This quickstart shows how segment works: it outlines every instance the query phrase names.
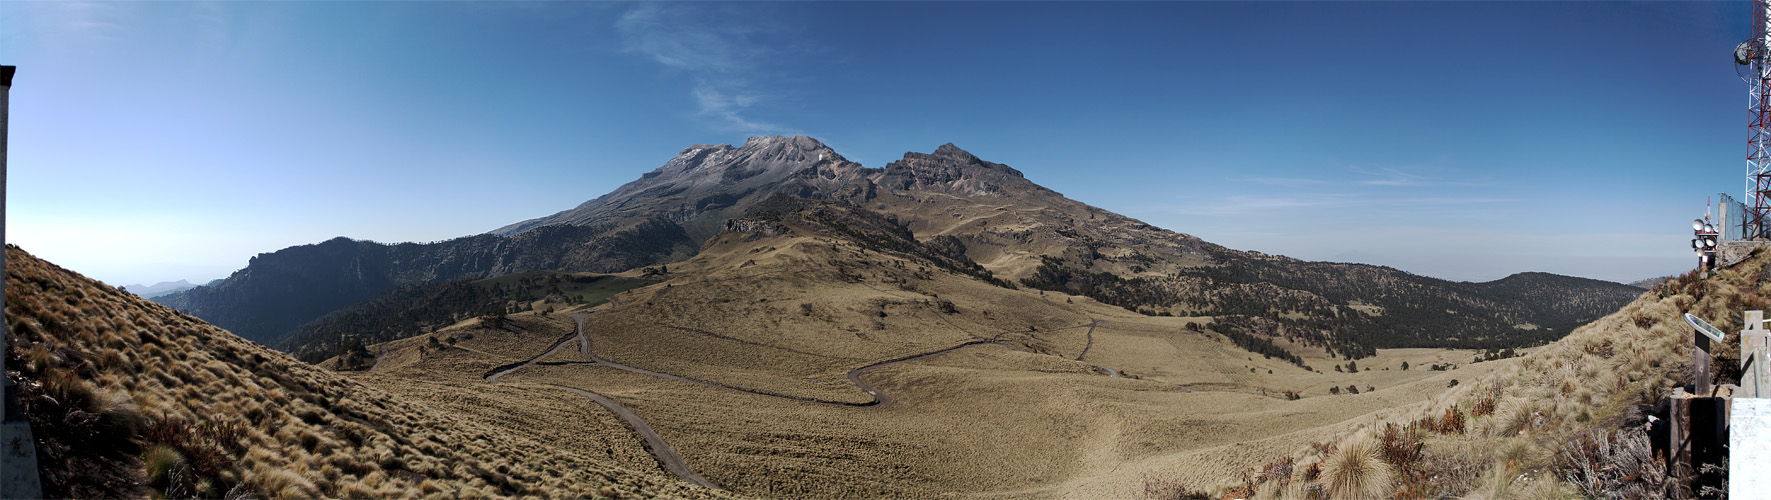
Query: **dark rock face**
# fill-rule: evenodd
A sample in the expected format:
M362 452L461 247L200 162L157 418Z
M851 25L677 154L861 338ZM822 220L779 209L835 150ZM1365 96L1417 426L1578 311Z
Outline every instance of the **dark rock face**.
M759 237L768 237L779 236L788 230L778 222L747 217L728 219L725 231L739 233L743 233Z
M272 335L330 311L368 299L393 286L386 246L337 238L317 244L292 247L273 253L253 257L248 266L214 287L200 287L156 298L157 302L188 312L248 339L263 343Z

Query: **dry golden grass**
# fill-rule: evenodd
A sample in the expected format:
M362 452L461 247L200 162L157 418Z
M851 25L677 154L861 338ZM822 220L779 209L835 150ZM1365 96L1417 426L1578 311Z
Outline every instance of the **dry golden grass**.
M625 469L610 457L556 446L558 440L511 432L516 426L430 406L418 398L397 397L243 340L180 313L74 274L9 246L7 273L8 360L18 371L25 409L34 419L74 411L98 410L100 426L126 456L115 469L77 468L95 449L48 449L50 459L42 461L47 493L78 496L179 496L218 497L239 494L270 498L422 496L428 493L452 497L512 496L589 497L608 492L630 496L708 497L718 493L681 484L656 471ZM84 482L104 483L110 489L96 490ZM41 396L60 396L53 405Z
M597 356L640 368L694 378L726 387L712 387L590 365L571 348L542 359L560 364L522 368L500 380L515 389L555 384L593 391L618 400L648 422L698 473L737 493L789 498L856 498L946 496L1007 497L1124 497L1137 495L1142 474L1185 468L1189 480L1226 477L1355 426L1375 409L1421 404L1459 376L1469 380L1503 364L1491 362L1452 371L1400 370L1398 364L1467 363L1470 353L1438 350L1390 350L1361 363L1377 370L1352 374L1311 372L1241 350L1222 338L1184 331L1188 318L1147 318L1076 296L1000 289L970 278L923 270L905 260L834 241L802 236L752 240L730 235L696 259L674 265L663 283L625 293L590 319L587 329ZM361 380L432 402L449 399L449 382L421 392L422 380L449 380L538 354L550 346L543 340L519 350L490 346L429 355L396 371L356 375ZM946 348L980 338L998 338L1012 345L983 344L871 371L864 378L895 400L889 407L856 407L793 400L754 392L854 403L871 399L845 379L847 371L881 361ZM550 419L513 415L512 420L553 433L584 428L542 426ZM1328 396L1324 388L1354 384L1379 390L1359 395ZM1087 341L1090 318L1102 318L1085 361L1076 361ZM1128 378L1109 378L1097 365L1123 370ZM1284 390L1303 390L1306 398L1288 402ZM494 402L473 402L503 412L517 409ZM543 398L531 398L528 407L553 406ZM954 312L942 312L938 300L952 301ZM526 356L492 356L487 353L519 351ZM622 432L603 430L609 443ZM579 400L574 411L596 408Z
M1387 350L1360 362L1373 370L1338 374L1325 352L1292 346L1322 373L1249 354L1220 337L1187 331L1186 322L1211 319L1144 317L1082 297L996 287L838 240L792 234L768 239L729 233L695 259L675 264L657 285L624 292L590 319L587 330L597 356L632 366L710 382L714 387L586 364L574 347L554 353L490 386L477 379L488 370L539 355L572 331L566 315L514 315L506 332L465 321L434 334L457 342L441 349L422 337L392 342L382 368L348 376L438 412L486 422L513 436L556 443L556 448L632 469L659 471L632 431L598 406L548 385L575 387L612 397L644 419L699 473L735 493L784 498L975 497L989 498L1134 497L1143 492L1145 475L1171 477L1189 489L1222 492L1240 483L1224 480L1318 442L1367 426L1387 410L1396 419L1427 410L1454 378L1468 382L1513 364L1497 362L1468 365L1469 351ZM865 379L895 400L886 407L858 407L793 400L768 394L856 404L872 399L845 378L852 369L987 338L1002 340L866 372ZM1283 481L1291 497L1309 493L1312 481ZM1330 396L1326 388L1357 385L1363 394ZM1460 365L1450 372L1425 369L1435 363ZM1098 366L1120 370L1126 378L1110 378ZM391 477L378 477L360 488L378 488ZM1284 391L1302 392L1303 400L1287 401ZM1103 319L1088 342L1091 319ZM1303 459L1320 469L1324 456Z

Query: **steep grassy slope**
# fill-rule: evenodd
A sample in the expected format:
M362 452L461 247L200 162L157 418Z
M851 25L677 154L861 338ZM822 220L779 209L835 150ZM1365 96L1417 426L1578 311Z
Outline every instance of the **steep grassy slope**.
M185 315L44 262L15 247L7 247L7 364L35 433L47 496L97 498L142 497L239 497L312 498L545 496L550 497L635 496L718 497L716 492L684 486L655 471L625 469L602 453L603 443L565 446L479 416L400 398L269 350ZM536 400L520 388L478 390L480 398ZM584 422L583 408L562 417ZM589 421L609 421L593 413Z

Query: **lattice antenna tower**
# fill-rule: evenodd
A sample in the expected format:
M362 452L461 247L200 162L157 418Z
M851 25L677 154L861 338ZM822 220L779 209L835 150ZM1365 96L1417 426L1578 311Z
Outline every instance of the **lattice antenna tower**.
M1753 5L1752 37L1738 45L1734 51L1737 73L1749 86L1749 120L1746 199L1746 213L1743 222L1742 238L1771 237L1771 203L1771 49L1771 4L1764 0L1754 0Z

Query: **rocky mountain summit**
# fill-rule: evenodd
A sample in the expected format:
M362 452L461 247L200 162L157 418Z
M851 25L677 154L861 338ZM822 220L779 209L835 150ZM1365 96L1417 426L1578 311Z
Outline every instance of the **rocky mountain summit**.
M740 213L742 209L776 192L786 191L803 196L818 196L837 184L854 180L867 170L814 139L805 136L783 137L753 137L740 147L725 145L695 145L685 149L664 165L612 191L573 208L550 216L527 220L493 230L492 235L509 236L540 227L555 226L592 226L642 218L656 218L683 225L692 240L700 241L718 232L725 219Z

